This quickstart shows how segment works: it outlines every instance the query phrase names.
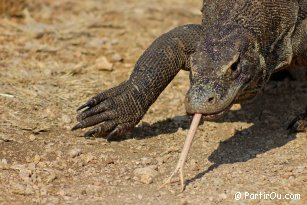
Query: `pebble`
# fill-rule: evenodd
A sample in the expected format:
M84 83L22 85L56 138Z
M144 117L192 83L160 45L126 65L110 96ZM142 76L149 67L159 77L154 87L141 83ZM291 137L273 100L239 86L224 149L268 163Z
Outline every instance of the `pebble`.
M67 115L63 114L65 115L62 115L61 119L63 123L63 124L68 125L66 124L71 124L72 122L71 118Z
M226 197L228 196L224 193L220 194L219 193L219 198L224 199L228 198Z
M187 199L181 199L178 204L179 205L188 205L188 203Z
M81 155L82 153L81 149L73 149L69 152L69 156L72 158L74 158Z
M109 62L107 58L104 56L102 57L101 57L97 59L96 59L95 63L95 67L100 70L107 71L112 71L113 69L113 64Z
M152 159L146 157L142 157L144 158L141 158L141 164L144 165L148 165L152 164Z
M39 155L35 155L33 161L36 165L37 164L40 162L41 158Z
M56 179L57 179L57 177L54 173L50 173L50 174L47 178L47 182L48 184L52 182Z
M88 40L87 46L91 48L100 48L109 40L106 38L95 38L91 39L89 42Z
M20 195L30 195L34 193L34 191L32 187L31 186L27 186L23 184L17 183L15 184L13 184L11 188L12 189L12 193Z
M30 141L35 141L36 140L36 136L33 134L32 133L29 137Z
M4 170L8 170L12 167L10 165L6 163L0 162L0 169Z
M57 194L61 196L66 196L67 193L63 190L60 190Z
M139 177L139 181L145 184L149 184L153 183L153 179L152 176L146 175L142 175Z
M158 173L153 167L149 166L150 167L139 168L134 170L134 173L135 179L145 184L151 184L153 182L154 176L155 178L158 174Z
M31 174L32 174L31 170L24 169L20 169L19 175L21 179L25 181L25 182L29 182L30 180Z
M198 163L198 161L197 161L193 159L192 159L190 163L191 169L191 170L196 171L198 171L200 169Z
M237 111L242 109L241 104L233 104L231 108L230 109L230 110L235 111Z
M91 154L88 154L85 159L87 164L88 163L89 163L97 159L96 158L96 157Z
M111 58L113 60L111 61L118 62L122 62L123 61L123 57L118 53L114 53Z

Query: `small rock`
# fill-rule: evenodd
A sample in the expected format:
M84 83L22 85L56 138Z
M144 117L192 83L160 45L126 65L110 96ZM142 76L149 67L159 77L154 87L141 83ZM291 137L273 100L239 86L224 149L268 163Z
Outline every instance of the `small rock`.
M28 167L28 169L32 172L33 171L34 172L36 168L36 164L34 163L29 163L27 167Z
M106 186L106 183L102 181L96 181L95 183L94 181L94 186L102 186L100 187L105 186Z
M35 155L33 161L36 165L37 164L40 162L41 158L39 155Z
M19 175L21 179L27 182L31 181L30 180L31 174L32 174L31 170L24 169L20 169Z
M81 149L74 149L69 152L69 156L72 158L74 158L81 155L82 153Z
M4 170L8 170L12 167L10 165L6 163L0 162L0 169Z
M50 173L50 174L47 179L47 183L51 183L52 182L56 179L57 179L57 177L54 173Z
M68 115L62 115L61 119L64 125L65 124L71 124L72 120L71 119Z
M97 158L91 154L89 154L87 155L85 161L86 159L86 163L88 163L95 160Z
M114 53L112 56L112 61L115 62L122 62L123 61L123 57L118 53Z
M49 193L48 192L47 187L42 187L40 190L40 195L45 196Z
M11 187L12 193L20 195L27 195L26 190L27 189L26 185L17 183L13 183Z
M190 163L191 165L191 170L196 171L200 170L199 169L198 161L197 161L193 159L193 161L192 159Z
M29 137L30 141L35 141L36 140L36 136L33 134L32 133Z
M226 197L228 196L224 193L223 193L219 195L219 198L224 199L228 198Z
M89 42L88 40L87 47L94 48L100 48L109 40L105 38L95 38L91 39Z
M139 181L143 183L144 184L149 184L153 183L153 177L148 175L142 175L139 177Z
M113 69L113 64L109 62L107 58L103 56L104 57L101 57L97 59L96 59L95 63L95 67L99 70L106 71L112 71Z
M141 158L141 164L144 165L150 165L152 163L152 159L146 157L142 157L144 158Z
M158 172L151 167L146 167L142 168L139 168L134 170L134 174L136 179L141 182L145 184L149 184L153 182L154 176L155 178L158 174Z
M178 204L179 205L188 205L188 203L187 199L181 199Z
M63 190L60 190L57 194L61 196L66 196L67 193Z
M241 104L233 104L231 108L229 109L232 111L236 111L241 110L242 106L241 108Z
M1 133L0 138L0 142L7 142L14 141L14 139L9 137L10 136L2 135Z

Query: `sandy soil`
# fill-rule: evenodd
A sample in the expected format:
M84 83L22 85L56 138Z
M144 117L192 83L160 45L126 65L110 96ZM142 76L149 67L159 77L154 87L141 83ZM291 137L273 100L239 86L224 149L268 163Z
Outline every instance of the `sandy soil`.
M183 193L177 192L180 187L177 177L172 185L160 190L156 190L169 175L175 166L191 120L185 116L183 101L189 84L187 72L181 72L150 109L136 129L122 140L109 143L102 139L87 140L82 137L82 131L71 132L70 128L75 124L76 107L100 91L116 85L127 78L133 67L134 63L144 50L156 37L178 25L200 22L201 0L168 1L156 0L98 1L94 0L80 1L67 0L57 1L46 0L36 1L28 1L26 9L15 17L2 17L0 21L0 150L0 204L259 204L307 204L307 133L289 134L286 129L288 123L298 114L303 111L307 101L307 82L286 80L270 83L263 94L252 103L244 106L234 105L230 112L219 122L205 122L199 128L185 168L187 187ZM300 194L300 200L274 199L242 199L237 201L233 198L237 192L261 193Z

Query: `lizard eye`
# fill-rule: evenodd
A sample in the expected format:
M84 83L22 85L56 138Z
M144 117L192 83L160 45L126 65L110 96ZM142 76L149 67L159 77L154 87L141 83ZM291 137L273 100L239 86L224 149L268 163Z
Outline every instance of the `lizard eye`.
M231 65L229 70L230 70L231 75L233 79L235 79L239 76L241 71L240 70L242 69L239 69L240 57L240 55L237 60Z
M232 64L230 68L232 72L233 70L233 72L236 71L237 71L239 62L240 62L240 56L239 56L236 62Z

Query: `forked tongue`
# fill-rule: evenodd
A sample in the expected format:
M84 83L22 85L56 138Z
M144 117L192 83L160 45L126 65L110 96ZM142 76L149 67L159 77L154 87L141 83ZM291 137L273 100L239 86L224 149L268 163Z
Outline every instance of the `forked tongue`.
M185 187L184 185L183 168L193 141L193 139L195 135L197 129L202 116L202 114L197 113L195 114L194 114L191 125L189 130L185 141L184 146L180 155L177 165L175 169L171 175L166 181L160 188L164 187L165 185L170 183L173 177L178 171L180 172L181 190L182 191L183 191Z

